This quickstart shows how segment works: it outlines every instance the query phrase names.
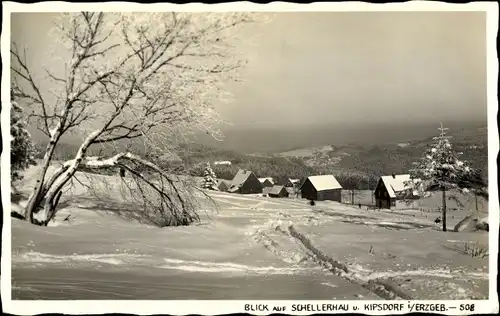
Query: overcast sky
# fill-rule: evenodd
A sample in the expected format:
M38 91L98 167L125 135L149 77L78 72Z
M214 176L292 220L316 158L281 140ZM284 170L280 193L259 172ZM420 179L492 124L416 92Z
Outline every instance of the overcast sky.
M236 97L230 105L217 105L223 117L240 127L283 127L325 124L350 124L361 122L389 123L397 119L398 123L437 120L486 120L486 13L475 12L346 12L342 13L278 13L271 22L245 29L245 35L258 36L254 43L241 47L249 59L245 83L229 87ZM47 35L53 19L52 14L12 14L12 37L19 45L29 47L29 64L42 64L46 67L59 67L50 52L47 45L55 40Z

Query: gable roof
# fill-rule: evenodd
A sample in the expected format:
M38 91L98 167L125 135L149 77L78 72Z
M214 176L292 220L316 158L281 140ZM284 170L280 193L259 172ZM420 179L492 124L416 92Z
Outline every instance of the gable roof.
M342 187L335 177L332 175L318 175L316 176L311 176L307 178L311 183L317 191L329 190L334 189L342 189Z
M299 179L295 179L289 178L289 181L293 184L295 184L299 182L301 180Z
M258 180L262 183L263 183L267 180L268 181L272 184L274 184L274 181L272 177L267 177L265 178L258 178Z
M382 176L381 179L385 186L388 193L391 198L395 198L397 193L403 192L411 188L405 184L406 181L410 181L410 179L411 179L409 174L402 174L400 175L396 175ZM413 192L414 196L415 195L419 194L417 192Z
M230 180L220 179L219 178L217 185L218 186L224 185L228 187L228 189L231 185L231 181Z
M252 173L251 171L240 169L235 176L231 182L231 189L239 188L240 187L246 182L248 178Z
M280 194L281 191L285 189L284 186L280 185L276 185L272 187L269 193L269 194L273 194L277 195Z

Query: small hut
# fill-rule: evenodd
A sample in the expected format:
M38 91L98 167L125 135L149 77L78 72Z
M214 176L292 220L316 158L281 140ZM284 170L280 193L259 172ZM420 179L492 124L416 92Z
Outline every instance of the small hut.
M222 192L227 192L229 189L231 185L231 181L222 179L219 179L217 184L217 188Z
M261 183L263 187L273 187L274 183L274 182L273 178L269 177L265 177L267 178L258 178L258 179Z
M284 186L276 185L274 186L273 186L268 195L270 196L268 197L279 198L288 197L289 195L289 193Z

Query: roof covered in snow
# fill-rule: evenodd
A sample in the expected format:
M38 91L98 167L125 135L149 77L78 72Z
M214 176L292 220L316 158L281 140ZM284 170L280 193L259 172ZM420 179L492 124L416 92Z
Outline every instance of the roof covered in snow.
M219 179L217 183L218 187L219 186L222 184L227 185L225 186L230 187L231 183L231 181L230 180L220 179Z
M336 189L342 189L342 187L335 177L332 175L318 175L316 176L312 176L308 177L308 179L317 191L329 190Z
M252 173L252 172L248 170L244 170L240 169L235 176L231 182L231 190L236 189L240 187L246 182L248 178Z
M289 178L289 181L294 184L298 183L300 180L301 179L295 179Z
M403 174L399 175L395 175L383 176L381 178L383 183L386 188L388 193L391 198L395 198L398 193L403 192L411 188L410 186L406 185L405 186L405 182L410 181L410 178L411 179L409 174ZM416 192L412 193L416 194Z
M268 181L272 184L274 184L274 181L272 177L267 177L265 178L258 178L258 180L262 183L263 183L267 180Z
M278 185L274 185L276 186L273 186L269 192L269 194L279 195L282 190L285 190L286 191L284 186Z

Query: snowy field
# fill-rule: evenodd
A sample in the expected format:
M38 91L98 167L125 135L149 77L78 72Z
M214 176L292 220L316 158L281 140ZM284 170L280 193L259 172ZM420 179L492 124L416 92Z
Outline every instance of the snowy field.
M12 299L296 299L480 299L488 297L488 256L471 256L466 249L488 247L488 234L484 232L469 233L441 232L433 217L418 211L371 211L334 202L318 202L314 207L299 199L279 199L214 192L210 194L219 206L219 210L202 212L202 222L188 227L159 228L145 225L132 220L137 209L120 209L119 195L111 192L104 202L91 199L83 186L77 184L61 201L61 210L49 227L38 227L12 218ZM466 211L451 211L448 223L450 229L466 215ZM27 171L23 187L28 192L35 168ZM118 182L118 178L108 177L112 182ZM70 221L63 221L70 214Z
M441 194L439 193L426 198L420 199L407 204L401 203L401 209L410 209L412 208L424 211L436 211L441 207L442 199ZM475 211L476 209L476 203L475 196L471 194L453 194L457 199L448 199L447 206L450 209L461 209ZM367 190L354 190L354 205L360 203L364 206L369 205L376 205L375 199L372 195L373 191ZM483 212L488 212L488 202L478 196L477 203L477 210ZM345 204L352 204L352 192L348 190L342 190L342 202ZM461 203L457 203L458 200Z

